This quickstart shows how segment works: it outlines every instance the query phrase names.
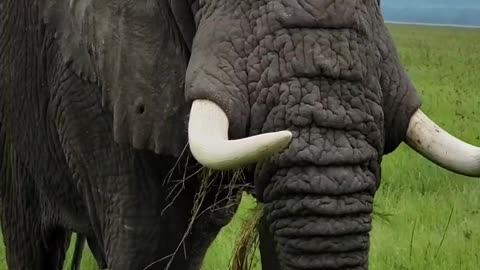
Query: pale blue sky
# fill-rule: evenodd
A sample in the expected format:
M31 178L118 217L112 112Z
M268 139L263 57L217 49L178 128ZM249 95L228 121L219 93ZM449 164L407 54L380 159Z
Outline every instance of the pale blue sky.
M440 7L459 8L463 8L467 7L472 8L480 8L480 0L382 0L384 5L388 6L397 7L409 7L413 6L434 7Z
M423 23L444 24L469 25L480 26L480 0L381 0L384 12L384 16L387 21L394 21Z

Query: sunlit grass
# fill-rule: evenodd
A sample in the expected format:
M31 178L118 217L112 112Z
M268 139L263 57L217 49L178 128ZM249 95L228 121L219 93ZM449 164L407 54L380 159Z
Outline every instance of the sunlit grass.
M402 145L395 153L385 158L383 165L383 180L375 200L376 212L380 214L375 216L372 237L372 246L370 256L371 269L385 270L424 269L447 270L453 269L475 270L480 268L480 179L471 179L451 173L432 164ZM454 28L441 28L406 26L390 26L401 57L423 98L423 109L438 123L455 135L471 143L480 145L480 31ZM256 206L251 197L245 197L239 211L232 222L224 228L210 249L204 264L203 270L222 270L228 267L242 223L248 216L248 212ZM89 270L97 269L91 255L87 253L84 257L82 269ZM0 248L0 259L4 259L4 250ZM6 269L5 263L1 260L0 269ZM253 269L261 269L258 261Z

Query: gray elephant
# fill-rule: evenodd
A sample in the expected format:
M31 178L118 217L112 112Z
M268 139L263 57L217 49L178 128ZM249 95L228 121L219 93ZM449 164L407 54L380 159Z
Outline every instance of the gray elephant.
M439 165L462 174L476 176L480 174L479 149L454 138L439 128L420 111L420 97L399 60L392 40L384 24L379 1L201 0L102 0L5 0L0 5L0 212L9 269L62 269L71 231L84 235L100 266L112 269L199 269L206 250L220 229L230 220L236 204L225 203L222 211L209 210L210 206L230 196L225 190L230 178L215 182L202 199L201 216L190 226L196 195L201 192L202 182L193 177L201 165L218 170L244 168L247 182L254 184L255 198L266 205L260 234L263 269L367 269L373 198L380 183L382 156L391 152L403 141ZM182 179L180 192L174 197L169 195L178 185L177 179Z

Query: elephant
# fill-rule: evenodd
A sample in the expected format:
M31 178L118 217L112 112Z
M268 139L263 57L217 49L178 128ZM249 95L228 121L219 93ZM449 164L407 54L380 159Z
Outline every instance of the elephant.
M384 20L378 0L339 1L329 0L101 0L4 0L0 5L0 216L9 270L62 269L72 231L84 236L101 269L200 269L206 250L223 226L230 221L238 205L238 193L245 186L265 207L259 232L262 269L367 269L374 196L381 182L382 157L391 153L403 142L433 162L454 172L475 177L480 175L480 149L452 136L438 126L421 111L421 98L401 62ZM241 185L231 186L239 169L245 174Z

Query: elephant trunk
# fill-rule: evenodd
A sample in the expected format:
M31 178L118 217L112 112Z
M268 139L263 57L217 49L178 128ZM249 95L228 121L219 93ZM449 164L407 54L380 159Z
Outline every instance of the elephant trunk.
M316 166L309 167L294 167L278 170L273 176L270 182L265 188L264 197L266 205L266 221L275 240L278 256L283 269L368 269L369 235L371 228L371 217L373 206L373 195L375 191L376 175L362 166L328 166L324 167Z

